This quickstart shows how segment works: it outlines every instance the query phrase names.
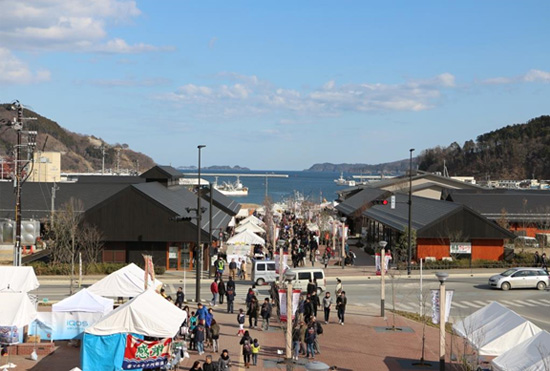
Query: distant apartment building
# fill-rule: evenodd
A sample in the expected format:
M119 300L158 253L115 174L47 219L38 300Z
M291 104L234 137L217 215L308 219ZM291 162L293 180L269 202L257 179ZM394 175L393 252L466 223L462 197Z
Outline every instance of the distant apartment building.
M59 182L61 177L61 152L42 152L38 151L34 153L32 171L27 181L34 182Z

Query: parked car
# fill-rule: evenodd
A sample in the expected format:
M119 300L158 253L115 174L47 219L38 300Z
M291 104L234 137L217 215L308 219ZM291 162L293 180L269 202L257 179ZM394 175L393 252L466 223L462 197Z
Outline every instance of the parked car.
M519 267L517 268L511 268L500 274L490 277L489 284L492 288L499 288L506 291L512 288L536 288L540 290L543 290L550 285L550 277L548 272L541 268L527 268Z
M538 248L540 247L539 243L537 239L533 237L523 236L518 236L514 241L515 248L516 247L521 248Z

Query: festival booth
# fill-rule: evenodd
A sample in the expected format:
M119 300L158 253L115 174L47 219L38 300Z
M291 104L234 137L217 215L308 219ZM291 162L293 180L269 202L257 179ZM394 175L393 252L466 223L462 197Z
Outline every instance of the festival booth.
M92 285L88 289L90 293L105 297L134 297L143 292L145 283L145 271L133 263L132 263L110 274ZM147 286L152 289L156 289L162 286L162 282L156 279L153 281L147 276L148 283Z
M494 356L499 356L540 332L540 328L511 310L503 306L497 302L491 302L490 304L473 313L459 322L453 325L454 331L465 339L478 351L479 355Z
M177 307L152 290L145 290L123 305L112 311L92 326L87 328L84 334L81 352L81 365L83 371L95 371L162 367L166 362L169 355L172 339L178 332L182 323L187 316L186 312ZM162 339L157 341L142 341L144 336Z
M267 232L266 231L258 225L250 221L245 223L241 223L235 228L235 232L240 233L244 231L250 231L254 233L258 233L262 234Z
M266 225L265 224L265 223L257 217L254 215L249 215L249 216L242 220L240 223L241 224L249 223L249 222L261 227Z
M34 304L29 297L28 294L23 292L13 293L1 292L0 297L0 343L5 344L13 344L21 342L23 334L20 330L31 323L37 317L37 312Z
M265 240L257 235L253 232L249 230L245 230L228 239L226 243L228 245L249 245L247 246L256 245L260 245L265 246Z
M493 370L500 371L512 371L516 370L531 371L547 371L550 364L550 333L546 331L542 331L492 360L492 364Z
M34 271L34 267L22 266L0 266L0 292L24 292L24 293L35 290L39 287L39 283Z
M37 318L29 328L29 334L34 335L39 335L41 339L54 340L60 340L81 339L85 329L95 323L108 313L113 310L114 300L105 298L90 292L85 288L75 294L53 305L51 312L40 312Z

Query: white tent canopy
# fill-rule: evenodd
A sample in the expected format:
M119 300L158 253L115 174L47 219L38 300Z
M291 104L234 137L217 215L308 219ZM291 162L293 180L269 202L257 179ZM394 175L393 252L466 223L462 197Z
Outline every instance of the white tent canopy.
M520 344L492 360L493 369L499 371L511 371L515 370L532 371L547 371L550 364L550 333L546 331L542 331L530 338L524 341Z
M247 208L241 208L238 212L236 216L234 216L238 219L244 218L249 216L249 209Z
M89 291L95 294L106 297L134 297L143 292L144 291L145 275L145 271L133 263L132 263L114 272L95 283L88 288ZM162 285L161 281L155 279L153 283L148 276L148 289L155 289Z
M511 349L523 341L537 334L541 329L509 309L496 302L493 302L488 305L473 313L459 322L453 325L453 329L461 336L467 339L480 355L498 356Z
M235 232L239 233L246 230L250 231L254 233L265 233L266 231L258 225L252 222L248 222L244 223L241 223L235 228Z
M250 222L258 226L264 226L265 224L265 223L254 215L249 215L249 216L242 220L240 224L242 224Z
M12 293L4 292L0 294L0 318L0 326L6 326L11 327L15 326L20 328L26 326L34 320L37 316L37 312L27 293Z
M25 266L0 266L0 292L28 292L36 289L39 287L39 283L35 274L33 267Z
M151 290L148 290L138 295L128 302L114 310L92 326L86 329L86 333L100 336L121 333L133 333L147 336L165 338L175 336L186 317L186 312L180 309L168 301L159 294Z
M113 299L104 298L91 292L87 289L83 289L75 294L57 303L52 305L52 312L94 312L106 314L113 310L114 303Z
M228 239L227 244L253 245L265 245L265 240L254 233L248 230L246 230Z

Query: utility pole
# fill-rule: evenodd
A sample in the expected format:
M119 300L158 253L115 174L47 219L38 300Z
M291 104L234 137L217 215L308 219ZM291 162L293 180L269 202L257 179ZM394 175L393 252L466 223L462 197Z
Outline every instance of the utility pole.
M408 206L408 249L407 272L410 277L411 271L412 249L411 239L412 237L412 178L412 156L414 149L412 148L410 149L409 178L409 183Z
M121 149L122 148L118 147L116 149L115 147L116 157L116 174L119 175L120 175L120 155Z
M213 239L212 232L213 234L212 221L213 197L213 192L212 185L210 182L209 187L210 198L209 200L210 204L209 205L209 244L207 261L208 267L208 277L211 278L211 260L213 248L212 249Z
M59 188L56 184L55 181L52 188L51 203L51 221L50 223L53 228L54 221L55 205L56 191L60 189Z
M104 143L103 142L100 148L102 152L102 175L104 175L105 167L105 152L106 148Z
M204 145L198 145L198 177L197 200L197 248L198 258L196 270L196 301L198 304L201 300L200 296L201 286L200 287L201 281L203 259L203 250L201 244L201 219L202 214L201 203L201 149L207 146Z

